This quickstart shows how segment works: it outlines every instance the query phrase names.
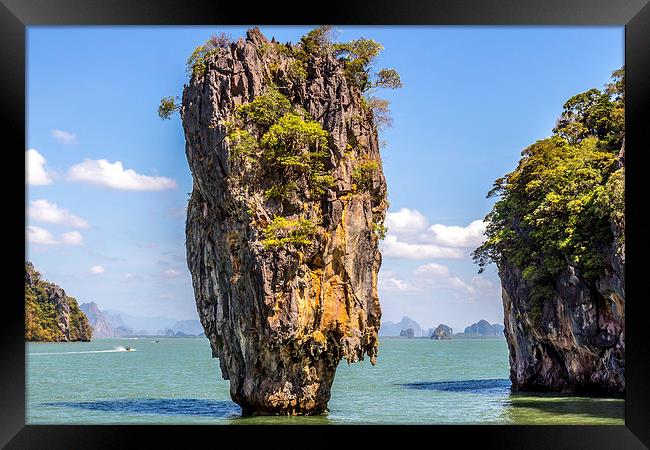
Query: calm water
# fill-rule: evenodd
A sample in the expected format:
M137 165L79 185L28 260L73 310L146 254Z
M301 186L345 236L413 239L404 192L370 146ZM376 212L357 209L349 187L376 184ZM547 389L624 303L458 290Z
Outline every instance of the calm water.
M344 362L339 366L333 386L329 414L315 417L266 417L240 418L240 408L230 400L227 381L221 379L217 359L212 359L208 341L202 338L163 338L158 345L151 339L101 339L88 343L27 343L27 423L34 424L71 423L78 424L173 424L291 423L300 424L417 424L483 423L488 424L623 424L624 402L619 399L511 395L508 377L508 354L505 340L417 340L381 339L378 365L372 366L368 361L350 365ZM123 351L126 346L136 347L136 352Z

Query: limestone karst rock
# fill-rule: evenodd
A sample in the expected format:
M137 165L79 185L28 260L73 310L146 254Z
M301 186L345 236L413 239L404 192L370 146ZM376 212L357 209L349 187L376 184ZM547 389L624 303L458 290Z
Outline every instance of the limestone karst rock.
M572 266L567 267L557 279L555 293L547 300L541 313L541 320L536 321L528 314L530 298L530 286L523 277L520 270L504 259L499 265L499 275L501 279L505 322L505 332L510 352L510 376L514 390L548 391L597 393L621 395L625 392L625 308L624 255L617 251L614 244L605 252L606 270L595 282L589 282Z
M478 322L466 327L464 331L464 335L469 336L504 336L503 328L504 329L503 325L499 324L491 324L483 319Z
M431 339L451 339L453 336L453 329L448 326L440 323L432 333L431 335Z
M56 284L47 282L35 268L31 262L25 262L25 341L51 341L55 342L78 341L90 341L92 336L92 329L86 316L79 308L76 299L68 296L64 290Z
M360 91L347 78L342 63L330 54L304 54L297 58L293 47L267 40L258 29L249 30L245 39L222 44L203 60L184 90L180 111L186 139L186 154L193 177L193 189L189 200L186 227L187 264L191 272L198 312L215 357L219 358L223 378L230 381L231 398L241 406L244 414L316 414L326 411L335 370L341 358L353 363L367 356L375 363L381 311L377 291L377 275L382 259L377 247L387 207L385 179L382 172L377 133L371 110L364 106Z
M93 330L93 337L98 338L112 338L119 337L119 333L117 331L111 324L109 319L105 313L99 309L98 305L94 302L90 302L88 303L82 303L79 307L82 312L87 316L89 323Z
M413 339L414 337L414 331L412 328L408 328L404 330L401 330L400 335L400 337L405 337L409 339Z
M483 265L488 261L496 262L501 280L505 332L510 354L510 377L514 390L623 395L625 391L625 110L624 68L612 73L613 82L606 85L604 90L593 89L574 96L567 101L551 137L538 141L525 149L516 170L496 181L490 195L501 196L487 217L486 240L474 253L476 261Z

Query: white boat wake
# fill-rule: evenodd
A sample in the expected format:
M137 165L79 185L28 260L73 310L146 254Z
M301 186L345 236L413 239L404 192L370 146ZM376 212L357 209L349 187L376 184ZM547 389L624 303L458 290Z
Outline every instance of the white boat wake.
M111 350L101 350L83 351L61 352L53 352L31 353L26 354L29 356L51 355L74 354L79 354L102 353L110 353L121 352L136 351L136 349L127 350L126 348L122 347L117 347Z

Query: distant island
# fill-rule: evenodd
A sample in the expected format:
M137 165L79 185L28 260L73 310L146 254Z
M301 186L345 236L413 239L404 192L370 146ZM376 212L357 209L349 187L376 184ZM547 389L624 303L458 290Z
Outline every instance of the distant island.
M116 311L102 311L95 302L88 302L80 305L80 309L85 313L93 330L94 338L119 338L142 337L191 337L204 336L203 328L198 320L178 320L162 317L139 317ZM152 328L163 325L160 329Z
M390 321L382 322L378 333L380 337L396 337L401 335L402 331L405 331L412 328L413 333L413 337L419 337L423 335L423 331L420 325L414 320L406 316L404 316L401 321L396 323Z
M88 318L80 309L75 298L66 295L65 291L59 286L44 279L31 262L27 261L25 265L25 341L61 342L80 341L90 341L93 334Z
M431 334L431 339L451 339L453 336L453 330L452 328L448 326L443 324L439 324L436 328Z
M406 316L404 316L398 323L389 321L382 323L378 336L387 338L428 339L475 339L504 338L504 325L496 323L491 325L487 320L482 319L466 327L462 333L453 333L453 329L447 325L441 323L435 329L430 327L426 333L418 322Z
M462 333L464 337L504 337L504 326L500 324L491 324L485 320L480 320L480 321L469 326L465 328L464 333Z

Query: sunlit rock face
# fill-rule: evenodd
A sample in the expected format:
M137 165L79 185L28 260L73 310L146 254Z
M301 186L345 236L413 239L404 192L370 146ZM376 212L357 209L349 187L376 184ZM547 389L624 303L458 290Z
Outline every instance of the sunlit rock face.
M381 313L377 290L377 275L381 262L376 229L383 224L387 206L385 179L382 172L377 133L371 113L364 108L359 90L347 82L341 63L331 56L310 56L305 65L305 77L291 75L296 61L288 52L274 51L274 46L283 45L268 41L257 29L251 29L245 38L217 50L207 61L203 76L194 75L184 90L181 111L186 140L186 154L193 177L193 188L188 205L186 232L187 263L191 273L198 312L215 357L219 358L223 378L230 381L230 394L246 414L316 414L326 411L337 364L342 359L355 363L367 355L375 362ZM274 86L296 107L300 107L328 133L323 166L334 182L320 193L313 193L305 176L292 178L293 192L281 199L269 196L269 189L287 183L287 175L267 170L265 159L254 156L245 160L234 159L228 126L240 105L250 102ZM307 243L266 246L266 230L278 215L289 220L307 219L314 226ZM360 161L376 161L376 167L367 173L362 187L354 173Z

